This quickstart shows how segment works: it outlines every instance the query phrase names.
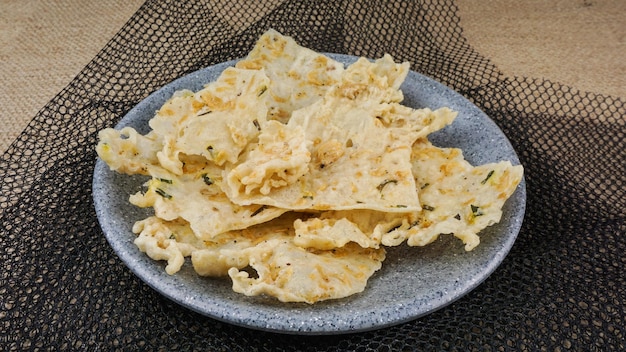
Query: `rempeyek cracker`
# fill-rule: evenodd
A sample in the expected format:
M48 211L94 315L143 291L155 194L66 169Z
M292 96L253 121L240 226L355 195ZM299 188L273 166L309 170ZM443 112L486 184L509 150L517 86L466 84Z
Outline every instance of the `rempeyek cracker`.
M385 254L385 249L363 248L355 244L349 244L340 248L331 250L310 250L294 244L293 222L296 218L292 213L284 217L273 220L262 226L226 233L207 241L199 240L184 220L167 221L157 217L150 217L135 224L133 231L137 233L136 245L153 259L167 261L166 272L173 274L180 270L184 262L184 257L191 257L193 268L202 276L230 276L233 281L233 290L248 295L268 294L286 302L302 302L313 303L320 300L342 298L363 291L370 276L381 267ZM250 276L246 268L255 270L255 277Z
M237 68L249 70L263 70L270 80L267 98L268 120L276 120L285 123L289 120L292 112L301 108L307 106L320 99L328 89L336 85L343 75L344 65L324 55L299 45L291 38L283 35L274 30L270 29L261 36L250 53L236 64Z
M480 244L479 232L485 228L498 222L502 215L502 207L521 180L523 173L522 166L514 166L508 161L487 164L474 167L463 159L462 150L455 148L441 148L434 146L426 139L421 139L413 145L411 159L421 206L421 211L404 213L386 213L367 210L351 211L327 211L316 217L296 222L296 243L304 247L324 248L354 241L364 247L396 246L406 241L409 246L423 246L433 242L442 234L452 234L463 241L466 250L470 251Z
M461 150L432 146L427 135L452 123L457 113L449 109L414 109L400 104L403 98L400 87L408 72L408 63L395 63L389 54L373 61L362 58L347 67L326 56L298 45L293 39L271 30L262 35L249 55L197 92L184 90L174 94L150 119L151 132L141 135L129 126L121 130L105 129L99 133L98 155L116 172L149 176L141 191L129 197L133 205L154 208L154 215L133 224L137 247L153 259L167 261L166 272L173 275L181 269L187 257L198 275L230 277L234 291L247 295L270 295L284 302L315 302L346 297L365 290L368 279L380 268L385 257L385 246L395 246L405 242L411 246L424 246L443 234L452 234L462 240L469 251L479 244L479 231L500 220L503 206L522 178L522 168L506 161L474 167L464 160Z
M255 140L259 132L257 126L264 121L267 115L264 101L269 80L263 71L242 70L228 67L215 82L210 83L203 89L196 93L190 92L183 92L166 102L149 123L154 132L163 136L163 148L157 155L162 166L176 174L182 174L184 164L180 159L180 155L189 155L200 156L217 165L223 165L227 162L236 162L241 152L251 141Z
M129 202L141 208L152 207L156 216L165 220L172 220L181 219L186 221L199 239L209 240L225 232L242 229L274 219L287 211L286 209L254 204L243 206L231 202L218 185L219 181L219 174L210 173L206 168L193 173L184 174L179 176L164 170L152 171L152 178L145 183L142 190L130 196Z

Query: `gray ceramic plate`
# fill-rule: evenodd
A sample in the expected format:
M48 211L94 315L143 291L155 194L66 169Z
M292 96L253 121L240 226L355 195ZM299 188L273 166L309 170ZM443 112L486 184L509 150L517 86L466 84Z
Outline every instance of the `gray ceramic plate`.
M138 190L144 179L114 173L99 159L94 170L93 194L97 215L106 238L122 261L139 277L154 289L175 302L192 310L221 321L256 329L297 334L334 334L377 329L415 319L448 305L475 288L492 273L508 253L521 227L525 209L525 185L524 180L504 206L501 222L481 232L481 243L473 252L465 252L460 241L445 235L429 246L421 248L398 247L390 248L382 269L370 279L364 292L345 299L325 301L313 305L301 304L286 304L267 297L247 297L232 291L230 280L198 277L188 262L178 274L171 276L165 273L163 263L151 260L137 249L133 243L135 236L131 231L132 223L149 215L148 211L134 207L128 201L128 196ZM430 139L438 146L462 148L466 159L474 165L504 160L519 164L518 158L510 143L497 126L479 109L463 97L443 85L415 72L410 72L402 88L405 95L404 104L417 108L422 107L436 108L446 106L460 112L453 124L432 135ZM174 81L148 97L127 114L116 127L132 126L144 133L148 132L148 121L154 113L177 89L200 90L205 83L215 80L220 73L235 62L227 62L203 69ZM355 57L340 55L329 55L345 63L353 62Z

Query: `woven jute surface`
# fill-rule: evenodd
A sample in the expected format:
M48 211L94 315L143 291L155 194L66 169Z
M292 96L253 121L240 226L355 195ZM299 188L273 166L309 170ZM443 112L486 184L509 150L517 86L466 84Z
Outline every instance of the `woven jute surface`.
M1 1L0 73L3 79L1 99L0 213L0 350L299 351L411 351L415 350L502 351L622 351L626 349L626 116L624 73L625 3L619 0L539 1L522 2L447 0L373 2L365 0L266 1L236 0L186 2L174 0L89 2L69 1ZM452 304L421 318L373 331L325 337L298 336L246 329L206 317L173 303L141 281L111 250L96 219L91 189L98 129L113 126L146 96L174 79L207 66L243 56L262 32L272 27L316 50L374 57L387 52L462 94L486 113L510 140L524 166L527 189L526 217L514 246L497 270L474 290Z

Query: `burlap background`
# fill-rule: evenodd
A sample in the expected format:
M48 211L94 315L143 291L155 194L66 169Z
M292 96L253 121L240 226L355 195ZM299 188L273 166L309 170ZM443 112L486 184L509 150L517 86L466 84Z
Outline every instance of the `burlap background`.
M580 90L626 98L626 0L537 0L525 1L489 0L485 1L457 0L464 34L479 53L490 59L507 76L522 76L548 79ZM59 0L52 1L36 0L0 0L0 76L2 80L0 95L0 153L4 152L35 114L85 66L139 7L143 0L109 0L103 1Z

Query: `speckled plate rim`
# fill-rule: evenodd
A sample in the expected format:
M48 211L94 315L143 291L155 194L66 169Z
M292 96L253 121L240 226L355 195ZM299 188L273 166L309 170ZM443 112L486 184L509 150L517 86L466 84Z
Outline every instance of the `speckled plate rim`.
M461 242L448 235L425 247L417 248L402 246L390 248L382 269L371 278L364 292L344 299L325 301L313 305L282 303L267 297L248 297L233 292L228 279L203 278L196 275L188 261L178 274L171 276L165 273L163 263L151 260L133 244L132 223L150 215L150 211L131 206L127 197L137 191L145 178L117 174L111 171L102 160L98 159L94 170L93 195L97 216L106 239L120 259L143 281L164 296L181 305L206 316L235 325L272 332L315 335L350 333L378 329L413 320L447 306L477 287L500 265L514 243L522 224L526 203L526 188L524 179L504 207L501 221L481 232L481 244L473 252L465 252ZM432 142L440 147L457 147L462 149L467 160L475 165L509 159L514 165L519 164L519 159L507 138L492 120L464 97L443 85L411 70L402 87L405 98L403 104L416 108L427 107L434 109L447 105L460 113L453 124L429 136ZM200 90L204 84L216 79L223 70L237 61L230 61L202 69L173 81L149 96L134 108L117 124L116 128L132 126L142 133L148 133L147 122L158 108L176 91L182 89ZM332 58L347 64L357 59L351 55L327 54Z

